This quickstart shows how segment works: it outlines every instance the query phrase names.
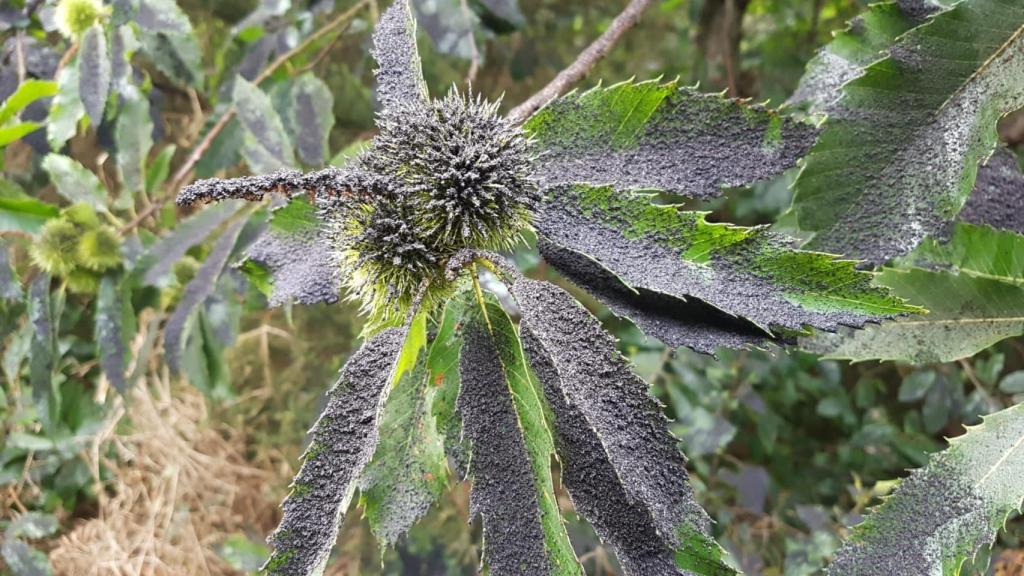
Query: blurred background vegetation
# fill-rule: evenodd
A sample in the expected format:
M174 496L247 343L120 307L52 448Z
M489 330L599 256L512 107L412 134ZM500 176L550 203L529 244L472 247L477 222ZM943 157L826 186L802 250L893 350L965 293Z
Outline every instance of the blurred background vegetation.
M17 337L25 321L18 304L0 303L0 336L4 344L0 416L0 496L5 537L0 571L20 574L229 574L254 572L266 555L263 539L276 524L278 509L326 390L356 340L361 321L348 304L267 310L258 292L222 283L219 303L206 303L205 317L221 319L204 341L202 371L190 371L190 384L170 376L160 356L158 327L211 247L206 242L190 249L168 284L133 294L138 330L130 334L130 349L153 351L134 367L138 383L122 400L100 373L90 321L95 290L68 294L58 325L59 434L46 431L28 396L24 342ZM1008 340L966 361L917 367L891 363L846 364L782 350L722 352L718 359L665 349L628 326L614 326L623 347L664 404L690 463L699 499L717 522L717 537L746 574L800 576L820 573L845 530L894 486L892 480L921 465L953 435L1024 394L1024 338ZM636 78L679 77L704 89L781 105L796 85L810 56L868 4L860 0L661 0L579 87ZM226 109L231 77L251 79L357 2L350 0L178 0L194 30L200 75L182 82L160 58L136 55L134 72L148 102L153 139L145 177L163 183ZM469 86L509 108L538 90L602 32L626 2L617 0L415 0L425 75L433 94ZM468 524L468 491L457 485L395 549L380 550L357 513L349 515L329 574L414 576L476 574L479 563L479 527ZM338 161L372 134L375 104L368 37L382 5L371 0L345 24L304 45L264 79L267 92L311 71L334 95L328 155ZM45 24L48 1L4 0L0 8L0 102L26 78L52 79L77 48ZM42 131L3 147L2 197L58 198L41 165L51 145ZM788 175L707 205L716 220L771 225L789 206ZM79 127L61 150L94 173L112 190L118 123L112 120ZM241 127L234 120L213 140L189 177L244 174ZM137 224L143 245L174 228L185 214L159 200L173 192L147 185L138 211L157 206ZM988 574L1024 574L1024 524L1017 518L1000 537ZM590 575L616 574L616 562L584 523L573 521L569 530ZM28 269L26 238L10 232L2 236L16 271ZM516 255L539 276L555 277L528 250ZM1023 131L1008 122L1003 139L1019 146ZM46 118L43 105L27 119Z

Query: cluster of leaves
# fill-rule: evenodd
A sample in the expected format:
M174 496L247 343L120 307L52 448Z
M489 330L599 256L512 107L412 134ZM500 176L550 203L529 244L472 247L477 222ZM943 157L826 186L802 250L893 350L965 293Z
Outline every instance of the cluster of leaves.
M445 284L457 283L466 269L474 283L476 306L458 291L438 319L439 299L401 299L403 321L370 324L365 346L349 361L332 393L289 497L266 571L281 574L322 572L354 488L358 485L373 529L391 543L428 509L440 490L446 449L473 484L473 513L483 520L486 561L493 573L579 573L554 501L547 461L557 452L564 482L577 509L612 547L627 573L729 573L709 535L709 523L685 484L682 464L655 406L594 320L560 289L525 279L486 250L490 239L477 237L476 242L452 244L450 257L423 262L445 272ZM668 84L627 83L560 98L529 119L524 127L537 151L531 175L545 195L534 216L540 254L566 277L647 333L667 343L710 353L718 347L786 341L809 327L834 330L917 310L871 286L871 277L824 254L794 251L787 240L764 231L708 223L703 215L653 203L643 189L700 198L717 196L723 186L739 186L780 173L815 144L797 182L796 210L804 209L800 183L813 177L815 157L834 129L829 123L820 133L764 110ZM408 3L397 1L382 19L375 37L384 126L359 163L399 163L388 175L394 181L419 170L420 157L451 139L443 125L436 142L410 138L405 156L395 156L390 121L424 98ZM918 552L905 519L880 519L886 531L875 541L854 540L839 552L835 570L883 569L889 561L884 547L920 556L918 571L926 574L936 562L956 567L986 541L1021 498L1013 489L984 492L980 483L956 484L965 507L986 511L971 527L978 535L954 534L953 552L937 557L924 545L951 513L935 510L936 525L922 526ZM329 225L350 199L380 191L344 172L197 183L178 199L256 198L279 189L311 193L324 208L319 216ZM1014 425L1013 412L1005 412L971 435L983 480L1012 478L1015 472L1005 464L1018 444L1000 428ZM475 263L499 272L520 320L517 331L498 301L480 291ZM948 452L945 470L937 461L919 475L958 482L966 460ZM453 382L440 408L431 411L426 381ZM412 427L385 418L395 403L403 414L417 414ZM453 359L431 372L431 358L449 356L457 347L458 377ZM447 186L443 192L472 200L479 190ZM852 233L844 242L878 242L878 236ZM1014 99L995 103L996 115L1013 110ZM377 263L402 267L404 259L390 255ZM937 503L926 489L916 510ZM419 272L425 287L440 275ZM473 173L472 163L443 167ZM897 493L898 500L915 498L910 487ZM830 122L843 123L844 114L833 110ZM377 238L377 250L398 236ZM349 242L342 252L370 248ZM474 201L486 205L494 196L478 195ZM444 329L456 314L457 332ZM426 201L407 191L411 203ZM892 202L914 200L908 192Z
M259 68L294 34L309 35L308 21L276 27L289 3L267 3L230 28L211 66L186 14L170 0L141 0L105 6L91 0L63 0L51 6L26 3L22 31L58 30L65 55L41 42L25 42L30 76L0 109L0 136L37 145L43 170L64 208L21 190L41 187L30 173L0 190L0 229L6 233L0 272L6 378L31 383L32 402L14 396L5 416L22 430L5 438L3 476L16 478L34 457L36 481L61 474L65 510L91 481L75 455L99 422L107 382L125 393L145 368L162 321L166 362L214 397L231 394L224 351L237 332L243 277L272 305L336 302L345 290L363 301L371 321L317 423L265 570L272 574L322 571L356 489L373 534L392 545L460 478L472 482L471 516L482 519L485 561L492 573L582 573L559 507L550 462L555 455L568 496L629 574L730 574L746 562L727 516L708 506L727 531L728 558L714 540L702 485L693 493L672 433L681 436L700 477L708 477L704 456L721 452L742 422L722 420L723 407L710 404L725 378L691 390L674 379L659 383L678 420L670 425L648 392L642 354L626 362L617 343L576 299L608 312L604 323L699 352L794 343L835 358L954 361L1021 332L1021 171L1011 150L993 151L997 117L1020 106L1021 8L993 0L968 0L958 5L912 0L875 5L816 58L792 101L823 121L819 128L784 113L668 82L627 82L558 98L519 127L497 115L498 105L456 94L432 102L426 94L408 0L400 0L382 16L375 35L380 112L377 138L333 157L338 168L304 174L293 170L326 165L337 105L348 107L348 96L304 69ZM1020 406L995 414L905 482L837 554L832 573L954 573L996 534L1006 516L1020 505ZM944 371L922 371L904 381L899 400L924 404L898 433L870 408L884 386L867 377L848 396L831 377L811 378L794 368L818 418L840 422L867 445L900 454L878 463L850 457L844 467L874 478L905 465L922 466L928 438L952 422L1003 407L979 391L966 397ZM808 246L887 265L876 275L857 269L856 262L796 248L793 240L764 228L720 224L679 204L680 197L703 200L799 169L792 217ZM184 162L200 176L214 175L244 161L250 171L270 176L197 183L178 199L224 201L176 223L173 209L152 204L181 185L189 170L170 176L176 148L155 141L171 127L155 108L179 88L203 92L213 110L199 155ZM496 32L522 19L514 2L411 2L440 53L480 58L480 22ZM506 250L526 235L567 290L526 278L491 250ZM781 422L798 403L784 401L775 411L750 409L761 466L779 459ZM71 149L93 133L109 148L112 163L75 160ZM11 523L3 552L8 564L40 559ZM795 543L793 553L819 569L838 541ZM713 373L719 363L687 354L669 361L671 373ZM732 482L739 489L764 475L744 466ZM148 339L128 349L143 312ZM31 137L44 107L46 142ZM243 205L270 194L270 209ZM1010 403L1019 382L1001 382ZM82 345L80 333L94 333L96 345Z

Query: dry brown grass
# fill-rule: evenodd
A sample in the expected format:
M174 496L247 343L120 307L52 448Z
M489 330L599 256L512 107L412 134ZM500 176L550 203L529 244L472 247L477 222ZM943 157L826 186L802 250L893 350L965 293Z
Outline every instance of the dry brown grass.
M106 434L97 440L90 462L96 471L102 466L114 475L99 491L98 517L81 522L59 540L50 555L56 574L81 576L132 575L227 575L237 573L215 553L224 536L248 529L264 533L276 522L277 502L270 497L268 482L273 482L268 473L248 464L244 457L245 438L209 423L204 397L188 385L173 386L167 373L136 386L129 401L130 422L118 422L125 410L115 410ZM108 458L99 446L112 446L114 457Z

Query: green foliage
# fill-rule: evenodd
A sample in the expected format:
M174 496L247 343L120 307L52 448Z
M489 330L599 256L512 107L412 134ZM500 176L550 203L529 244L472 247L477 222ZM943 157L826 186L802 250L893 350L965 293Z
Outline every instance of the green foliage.
M874 359L897 360L919 363L948 361L969 357L1003 339L1024 334L1024 271L1019 256L1024 250L1024 236L968 224L957 224L947 241L928 239L912 253L899 261L898 266L884 268L876 279L877 284L891 289L894 294L927 307L930 312L925 316L905 319L855 332L844 330L837 334L817 334L803 341L804 347L829 357L861 361Z
M855 528L848 542L837 553L828 573L836 575L878 574L897 571L910 575L940 574L954 576L960 573L961 566L990 544L1010 513L1020 510L1024 502L1024 491L1020 479L1024 473L1024 460L1020 456L1024 446L1024 406L1020 405L988 416L981 425L970 428L964 436L954 439L946 450L934 456L925 468L914 472L899 484L895 492L870 514L866 520Z
M886 57L865 67L863 74L843 86L843 92L794 185L794 208L800 229L816 234L807 246L879 262L908 253L928 235L937 233L959 213L973 186L979 163L990 155L997 141L996 124L999 118L1024 105L1024 70L1018 55L1024 42L1024 8L1009 2L974 0L960 3L900 37Z
M17 1L0 12L0 141L5 163L0 181L0 489L30 512L3 520L0 571L46 573L60 533L98 515L124 490L107 466L133 465L104 438L130 433L134 387L172 372L205 393L210 413L249 461L281 473L298 449L320 386L342 360L361 326L365 340L331 390L269 548L257 545L265 514L203 543L212 570L250 570L297 575L332 569L361 574L647 574L820 573L835 554L833 573L893 572L954 573L961 560L995 541L992 557L1023 544L1019 522L1002 522L1021 503L1016 433L1024 376L1021 336L1021 175L1012 118L1003 127L1004 146L990 157L997 117L1019 105L1019 8L996 0L905 0L871 5L815 57L798 87L797 68L863 1L656 2L588 77L685 77L579 89L554 100L520 126L499 113L537 91L612 21L615 3L546 0L398 1L378 15L367 1L324 10L299 3L56 2L60 35L37 3ZM808 252L766 226L788 202L796 178L795 210L775 226L842 255ZM777 349L795 343L838 357L900 360L851 364ZM368 302L366 326L347 306L295 308L291 304L336 303L345 295ZM898 484L895 491L843 545L845 527ZM886 258L916 248L877 271L849 257ZM927 462L949 437L1002 409ZM963 571L984 572L989 556L982 552ZM182 185L192 178L272 173ZM792 108L767 106L795 88ZM193 213L184 203L224 200ZM361 48L371 42L377 70ZM925 465L900 484L890 479ZM246 210L241 199L267 202Z

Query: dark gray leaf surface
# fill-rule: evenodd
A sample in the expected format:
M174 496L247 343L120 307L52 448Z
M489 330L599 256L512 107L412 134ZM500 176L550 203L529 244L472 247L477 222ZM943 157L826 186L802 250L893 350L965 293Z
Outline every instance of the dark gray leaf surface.
M1024 176L1017 158L1011 151L1005 148L999 148L984 166L980 167L974 189L959 216L960 220L973 224L983 225L1024 234Z
M541 382L555 417L556 442L563 469L563 479L578 511L592 523L600 536L611 544L628 574L640 576L691 574L732 574L736 573L721 561L722 551L710 535L711 520L695 500L687 481L684 456L679 452L658 404L648 393L646 383L632 372L626 360L619 353L614 338L566 292L548 283L520 278L510 288L522 312L521 328L528 357Z
M973 0L959 3L901 36L884 57L866 67L863 75L845 84L841 96L794 184L794 210L800 230L816 234L806 246L879 263L909 252L923 239L938 232L957 216L973 187L979 164L990 155L998 140L995 126L1000 117L1024 105L1024 4L1002 0Z
M86 112L93 124L98 126L102 121L112 76L111 65L105 33L101 25L97 24L89 28L82 37L78 64L79 70L79 93Z
M194 313L215 290L217 281L224 270L241 231L246 222L246 218L241 218L231 224L218 239L213 248L196 273L195 277L186 285L183 296L169 319L165 328L165 350L167 362L172 371L180 372L182 354L188 339L190 326L194 317Z
M6 243L0 240L0 301L20 301L23 296L23 291L20 283L10 263L8 249Z
M982 548L991 544L1011 512L1020 510L1024 499L1024 403L985 417L981 425L968 428L967 433L952 440L948 449L933 456L925 468L912 472L881 505L874 509L861 524L855 527L849 539L838 552L828 570L829 576L870 576L896 574L903 576L956 576L964 562L973 558Z
M813 144L817 132L814 127L788 119L769 109L679 86L677 81L661 84L655 81L638 83L626 82L605 88L599 87L583 93L573 92L550 103L527 121L524 127L535 140L538 153L536 175L544 186L584 183L595 185L610 185L623 190L656 189L696 198L710 198L720 195L722 187L744 186L779 174L793 165Z
M472 482L471 516L481 516L483 523L484 558L493 576L581 575L582 571L569 544L553 494L550 465L553 442L544 422L543 410L537 391L526 370L519 341L511 321L498 304L488 304L484 313L477 312L468 319L463 334L464 341L459 361L461 384L457 405L463 424L463 437L470 444L469 475Z
M312 430L313 440L304 455L304 462L293 483L291 492L283 504L284 516L279 526L269 540L275 550L264 568L267 574L285 576L305 576L322 574L337 536L339 527L352 496L356 479L373 454L378 438L377 425L387 388L392 381L397 360L406 340L406 329L391 328L378 333L357 350L343 368L339 382L329 391L327 406Z
M540 236L537 247L545 260L567 279L596 298L616 315L630 321L647 336L658 340L673 349L684 346L702 353L713 354L718 347L739 348L750 345L759 346L775 339L753 324L725 313L698 300L683 300L672 296L643 289L631 289L610 271L586 255L557 245Z
M306 164L316 166L323 165L328 154L328 137L335 121L333 110L334 101L333 96L326 84L310 72L301 76L296 80L289 93L289 104L287 112L288 127L300 159Z
M374 47L371 53L379 65L375 72L377 83L377 97L385 109L402 104L412 104L425 101L427 97L427 89L423 78L421 64L416 43L416 23L412 15L409 0L396 0L381 17L373 34Z
M99 353L101 369L112 385L123 395L127 393L126 374L126 350L122 320L124 309L123 295L117 281L114 277L107 275L102 278L98 291L95 318L95 339Z
M149 285L163 285L174 264L180 260L190 248L201 243L217 228L233 216L244 204L239 201L232 201L198 211L178 224L174 229L151 245L142 257L137 269L144 270L143 282Z
M51 422L50 416L56 407L52 406L52 385L53 371L56 358L53 314L50 289L51 278L46 274L38 274L29 287L28 304L28 315L32 328L29 351L29 376L33 399L42 421L48 426Z
M279 115L273 106L270 97L256 86L239 76L235 81L233 93L233 100L237 114L249 137L246 141L263 150L278 163L278 167L290 167L296 164L290 140ZM252 169L259 171L259 166Z
M807 326L833 331L840 326L858 326L896 314L916 311L871 284L872 275L855 270L854 263L823 254L795 250L789 240L760 228L744 228L707 222L703 213L682 211L676 206L654 205L651 196L579 185L551 190L534 224L541 236L560 247L584 254L615 274L630 288L685 300L698 299L725 313L746 320L765 331L777 326L795 331ZM713 349L722 339L718 337L697 341L695 332L690 343L699 350Z

